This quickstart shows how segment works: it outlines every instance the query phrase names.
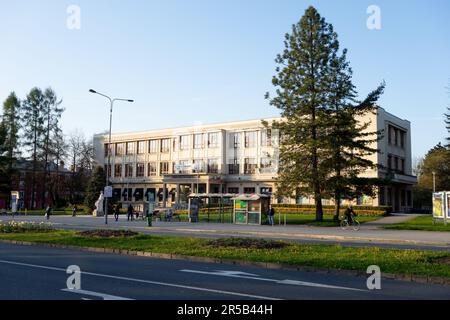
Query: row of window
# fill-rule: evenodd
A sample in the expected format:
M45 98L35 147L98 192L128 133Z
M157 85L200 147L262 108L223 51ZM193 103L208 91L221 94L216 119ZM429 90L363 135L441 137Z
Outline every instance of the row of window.
M205 149L205 147L212 149L220 148L220 137L219 133L214 133L202 134L204 133L192 135L183 135L178 138L173 138L155 139L147 141L129 142L116 143L112 145L110 152L114 151L114 155L119 156L141 154L146 154L169 153L171 149L171 142L172 144L172 149L176 150L177 141L178 139L179 150L182 151L193 149ZM253 148L257 146L257 138L259 131L244 132L244 144L245 148ZM270 129L261 131L261 146L268 147L272 146L272 133ZM241 133L232 133L230 136L230 148L239 148L242 146ZM105 144L104 149L106 158L108 155L108 144ZM207 135L207 142L204 140ZM191 141L192 137L193 143Z
M387 166L389 171L393 171L404 174L405 172L405 159L394 155L388 155L388 161Z
M219 161L215 159L211 159L207 161L201 160L194 160L192 166L190 161L181 161L177 164L168 162L160 162L158 166L157 162L130 164L118 164L114 165L114 173L111 172L112 166L105 166L108 170L108 175L117 178L147 177L162 176L172 173L179 174L200 173L219 174ZM249 175L257 173L258 166L255 159L248 158L244 160L244 169L243 173ZM274 173L274 167L273 160L268 158L262 158L260 164L260 173ZM241 165L238 163L228 164L228 174L233 175L237 175L241 173ZM172 165L172 170L169 169Z
M406 142L406 138L407 132L404 130L398 128L391 125L389 125L388 128L388 143L391 145L397 146L403 149L405 148Z

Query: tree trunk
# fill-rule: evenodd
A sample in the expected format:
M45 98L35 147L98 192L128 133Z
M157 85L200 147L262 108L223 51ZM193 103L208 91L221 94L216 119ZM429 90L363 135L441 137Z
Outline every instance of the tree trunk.
M334 221L337 222L339 221L340 213L341 204L340 203L341 199L340 199L341 197L339 192L336 192L335 195L335 208Z

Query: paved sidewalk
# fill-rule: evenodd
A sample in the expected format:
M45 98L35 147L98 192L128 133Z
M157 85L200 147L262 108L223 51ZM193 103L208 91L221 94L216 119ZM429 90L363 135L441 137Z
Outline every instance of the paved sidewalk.
M420 248L433 250L450 251L450 232L405 231L378 229L375 225L363 227L359 232L349 230L345 231L339 228L316 227L306 226L253 226L226 224L202 223L195 224L179 222L156 222L150 229L145 222L141 220L130 222L122 218L118 223L109 218L109 225L105 226L103 218L85 217L53 216L50 221L58 228L80 230L105 228L116 229L127 229L148 234L161 235L202 237L207 238L232 237L245 237L275 239L291 240L299 242L318 243L328 243L355 246L367 245L376 246L413 249ZM21 216L14 219L18 221L26 221L45 222L44 217ZM12 217L0 216L0 220L11 221ZM396 222L407 217L393 217ZM385 224L393 220L384 220Z

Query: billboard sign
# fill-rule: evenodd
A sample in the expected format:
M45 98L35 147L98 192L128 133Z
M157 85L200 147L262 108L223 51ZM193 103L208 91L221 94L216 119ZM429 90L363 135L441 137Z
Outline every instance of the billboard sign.
M433 196L433 217L436 219L444 219L445 217L445 195L444 191L439 193L434 193Z

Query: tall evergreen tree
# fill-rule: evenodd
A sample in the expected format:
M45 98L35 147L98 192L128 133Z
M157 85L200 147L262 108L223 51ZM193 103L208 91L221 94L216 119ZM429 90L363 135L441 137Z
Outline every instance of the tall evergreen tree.
M23 102L22 131L23 144L32 162L31 202L30 208L35 209L35 202L37 171L44 169L40 164L40 156L44 147L45 127L45 114L44 110L45 104L45 96L41 89L37 88L33 88Z
M18 146L20 123L20 111L21 105L19 100L14 92L12 92L5 101L3 105L3 113L2 120L0 124L2 128L4 136L4 150L5 148L3 174L6 185L8 186L6 192L10 193L12 186L13 176L15 172L15 164L17 157L19 154Z
M330 172L330 168L325 166L323 160L328 158L329 154L322 144L330 124L326 111L329 104L329 98L330 64L333 57L337 54L339 47L337 36L332 26L323 19L314 7L309 7L300 21L292 27L292 33L285 36L285 51L277 56L276 63L279 65L276 70L277 74L273 79L273 84L276 88L276 96L270 100L270 104L281 110L281 114L284 120L272 124L273 128L280 131L282 138L282 143L280 147L280 162L278 184L278 194L283 196L296 197L300 195L314 195L316 206L316 221L323 221L322 192L325 187L325 181Z
M43 160L45 168L45 172L43 184L43 192L42 199L46 202L48 201L48 197L51 193L51 189L48 185L50 178L51 161L56 157L57 151L56 142L60 141L62 135L62 131L60 125L60 119L64 110L61 106L62 102L58 100L56 93L51 88L47 88L44 93L44 104L42 109L44 121L44 141L41 156Z
M381 132L373 132L367 131L371 123L360 120L369 112L376 112L375 104L384 90L385 84L381 85L362 102L356 101L357 93L352 81L352 71L346 57L347 52L345 48L341 56L334 56L330 65L330 103L328 111L328 118L331 122L331 126L328 132L327 146L330 150L331 156L325 160L326 166L332 167L332 172L327 180L326 188L330 196L334 197L335 205L335 220L339 219L341 201L344 197L352 199L357 196L365 194L373 195L374 187L378 182L377 178L372 179L360 178L360 174L369 169L375 168L376 164L370 160L370 156L379 151L372 145L381 138Z

